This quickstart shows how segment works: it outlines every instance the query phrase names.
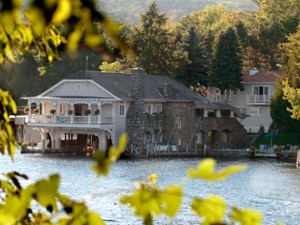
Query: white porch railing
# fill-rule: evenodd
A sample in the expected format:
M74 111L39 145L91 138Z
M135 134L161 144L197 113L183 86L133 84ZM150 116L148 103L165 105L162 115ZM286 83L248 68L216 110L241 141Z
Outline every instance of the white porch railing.
M246 95L246 104L270 104L270 102L271 96L269 95Z
M56 115L39 115L31 114L33 115L28 115L28 122L33 123L47 123L54 124L58 123L69 124L109 124L113 123L113 117L111 116L76 116Z
M226 99L226 96L224 95L209 95L207 96L210 101L213 102L223 102L223 103L227 100L227 103L230 103L231 101L231 99L230 98Z

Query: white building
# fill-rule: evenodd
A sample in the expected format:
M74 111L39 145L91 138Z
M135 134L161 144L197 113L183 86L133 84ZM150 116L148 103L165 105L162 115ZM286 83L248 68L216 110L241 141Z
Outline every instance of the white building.
M274 94L276 81L283 76L283 71L269 71L255 70L256 69L244 72L243 80L242 82L244 85L245 90L234 93L230 91L229 93L220 93L220 91L215 88L210 88L209 93L209 100L217 102L225 102L225 100L230 104L236 108L240 109L241 113L248 115L247 117L239 120L248 132L257 132L262 125L266 131L267 131L272 123L272 119L270 115L270 108L271 98Z

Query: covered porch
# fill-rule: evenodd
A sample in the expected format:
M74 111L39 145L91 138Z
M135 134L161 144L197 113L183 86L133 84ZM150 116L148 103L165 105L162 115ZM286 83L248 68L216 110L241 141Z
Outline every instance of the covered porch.
M54 97L48 98L42 97L40 98L37 97L33 98L28 98L28 105L24 109L24 113L27 114L27 123L57 124L113 124L115 115L115 103L112 99L108 100L109 99L81 98L68 98Z

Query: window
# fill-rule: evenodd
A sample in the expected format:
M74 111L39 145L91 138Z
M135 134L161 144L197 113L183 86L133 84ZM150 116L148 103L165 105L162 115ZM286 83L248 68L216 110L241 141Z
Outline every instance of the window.
M260 116L261 114L261 107L251 107L250 106L249 111L250 116Z
M256 95L269 95L269 86L266 86L263 85L259 86L254 86L253 89L253 94Z
M216 117L216 110L209 110L208 113L208 117Z
M156 107L156 111L157 113L161 113L162 111L162 105L157 105Z
M178 120L178 128L181 129L182 125L182 124L181 120Z
M196 141L195 139L196 144L202 144L202 133L196 133L195 137Z
M195 112L196 116L204 117L204 109L196 109Z
M178 145L181 146L182 142L180 137L178 140Z
M221 117L230 117L231 113L231 111L229 110L221 110Z
M81 90L81 84L76 84L75 90L77 91L75 92L80 92Z
M150 114L151 114L152 109L151 111L152 108L151 105L147 105L147 113Z
M120 103L119 110L119 115L121 116L125 116L125 104L124 103Z
M249 114L247 112L247 108L240 108L240 112L244 114Z

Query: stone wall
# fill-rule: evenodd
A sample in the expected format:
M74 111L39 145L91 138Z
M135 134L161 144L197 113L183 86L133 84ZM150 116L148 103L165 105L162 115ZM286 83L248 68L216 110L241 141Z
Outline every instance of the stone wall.
M213 137L211 143L206 143L208 147L213 149L232 148L244 148L246 144L246 136L247 132L244 128L236 119L237 118L223 117L219 118L215 117L205 117L207 118L202 118L196 129L196 132L201 132L203 135L204 142L207 141L208 132L212 132ZM224 135L226 135L226 142L224 136ZM195 118L200 118L199 116Z
M190 142L194 132L195 114L194 110L195 106L193 102L170 101L163 104L163 112L164 116L163 123L163 142L167 144L176 144L180 150L184 150L189 149L194 145L194 141Z
M132 76L131 95L132 101L127 112L126 127L126 132L128 133L129 139L129 145L135 145L132 147L136 147L136 145L143 144L144 140L144 99L145 95L144 84L144 79L145 75L144 70L138 68L134 68L132 72Z

